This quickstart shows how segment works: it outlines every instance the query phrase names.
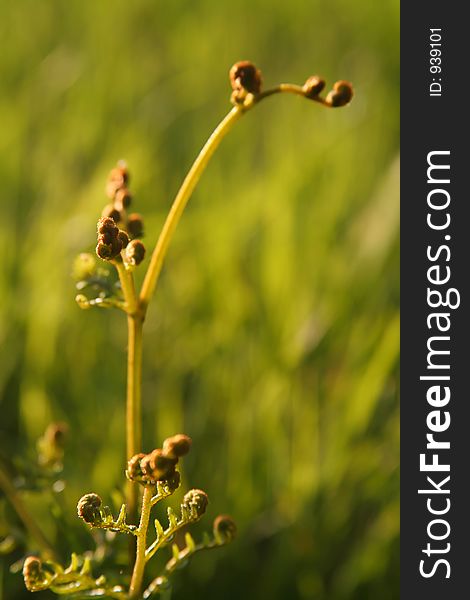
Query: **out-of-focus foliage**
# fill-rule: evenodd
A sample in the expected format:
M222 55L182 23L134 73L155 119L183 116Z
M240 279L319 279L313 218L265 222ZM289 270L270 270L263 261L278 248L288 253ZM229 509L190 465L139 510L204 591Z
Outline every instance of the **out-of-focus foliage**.
M76 499L92 490L117 506L124 462L125 319L118 311L78 310L71 273L75 254L93 249L96 219L106 201L103 188L108 170L122 157L130 164L136 209L145 215L147 247L153 244L178 185L212 128L229 108L228 68L239 59L251 59L262 69L266 85L290 80L301 84L313 72L325 76L329 85L341 78L354 82L356 96L350 107L335 111L293 97L271 98L245 117L222 145L192 199L175 238L146 324L144 368L145 451L180 430L194 438L194 453L185 464L185 485L203 487L211 497L210 513L229 512L237 521L240 537L223 553L197 557L177 580L176 600L186 597L185 588L195 598L321 600L392 600L398 596L398 161L398 1L310 2L303 0L164 1L11 0L1 4L0 179L0 346L1 456L9 463L15 455L33 455L35 444L51 420L67 421L70 429L64 462L67 486L51 510L50 498L29 494L25 499L66 558L94 545L75 515ZM9 564L23 555L20 550L2 559L0 598L28 598L21 577L8 573ZM0 520L17 526L15 515L0 498Z

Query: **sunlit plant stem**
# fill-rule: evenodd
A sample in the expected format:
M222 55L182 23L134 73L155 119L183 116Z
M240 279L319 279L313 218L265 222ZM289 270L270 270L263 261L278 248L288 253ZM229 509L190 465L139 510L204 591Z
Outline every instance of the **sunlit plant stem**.
M149 485L144 487L142 502L142 507L139 526L137 532L137 543L136 558L129 591L129 598L138 598L141 591L146 561L145 557L146 549L147 532L149 524L151 507L152 489Z

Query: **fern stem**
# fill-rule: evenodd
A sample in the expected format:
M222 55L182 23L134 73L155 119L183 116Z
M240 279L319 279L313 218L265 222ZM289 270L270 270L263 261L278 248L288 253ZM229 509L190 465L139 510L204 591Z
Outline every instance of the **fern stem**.
M232 128L235 122L240 118L244 111L243 107L235 105L220 123L209 138L197 157L179 189L161 232L150 261L141 290L139 299L141 310L145 311L154 292L167 250L179 220L190 197L209 161L223 138Z
M136 560L134 566L129 592L129 599L139 598L141 590L146 562L146 556L145 558L147 533L152 505L151 502L153 490L152 486L146 486L143 493L141 514L137 538L137 543Z

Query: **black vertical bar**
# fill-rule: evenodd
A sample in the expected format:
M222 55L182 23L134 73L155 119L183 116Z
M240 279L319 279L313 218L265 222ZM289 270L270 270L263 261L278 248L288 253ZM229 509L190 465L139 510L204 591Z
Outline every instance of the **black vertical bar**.
M433 599L461 600L470 596L468 581L470 570L470 398L465 377L470 371L470 326L469 288L470 270L467 265L470 253L470 194L467 183L470 166L468 107L470 99L468 48L470 33L464 14L465 3L429 1L401 3L401 173L401 237L402 325L401 340L402 380L401 409L401 594L402 600ZM435 459L439 465L449 465L450 471L424 471L420 469L420 454L428 466ZM433 441L450 442L450 448L427 448L427 434L433 434ZM437 292L428 297L428 289L438 292L454 306L460 301L459 307L440 306ZM449 354L429 354L428 343L432 350L450 350ZM451 169L435 168L428 173L429 161ZM445 403L445 387L449 387L450 399ZM419 379L438 376L450 379ZM446 223L450 219L448 227L437 229ZM435 385L434 393L428 391Z

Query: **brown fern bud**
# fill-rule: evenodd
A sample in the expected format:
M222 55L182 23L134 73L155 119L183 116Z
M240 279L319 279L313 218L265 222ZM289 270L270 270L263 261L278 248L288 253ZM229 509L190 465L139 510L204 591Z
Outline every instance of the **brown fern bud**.
M194 507L199 518L201 516L205 513L209 501L207 495L204 491L197 489L192 489L186 493L183 499L183 503L190 507Z
M315 75L308 78L302 88L306 97L310 99L314 99L318 97L318 96L325 87L325 80L317 75Z
M108 177L108 180L106 186L106 193L110 199L114 199L116 195L117 191L126 186L129 180L129 174L127 168L123 162L120 162L116 168L112 169Z
M175 467L177 463L177 460L170 458L160 449L155 449L141 460L140 465L145 477L153 481L166 481L172 478L175 473Z
M115 222L112 218L108 217L102 217L98 220L97 227L97 231L98 235L108 235L112 238L117 236L118 229Z
M163 451L167 456L171 458L176 459L185 455L188 453L191 447L192 441L190 437L184 434L178 434L164 440L163 445Z
M129 479L133 481L141 479L144 477L144 473L140 464L141 460L146 456L143 452L135 455L129 459L126 474Z
M108 231L106 232L98 235L98 242L100 242L107 245L112 245L113 241L117 240L117 232L112 232Z
M326 103L332 107L341 107L347 105L351 100L353 96L353 89L351 84L346 81L340 80L335 83L332 90L328 94L326 98Z
M121 240L117 237L108 244L98 240L96 248L96 253L98 257L104 260L111 260L117 257L120 253L123 248Z
M121 188L117 190L115 195L114 202L115 207L119 210L124 210L126 209L131 205L132 197L127 188Z
M236 535L237 531L236 525L234 521L230 516L226 515L220 515L215 518L213 525L213 529L214 535L221 543L227 543L233 540Z
M112 218L114 222L117 223L122 220L121 219L121 212L113 205L115 204L110 203L105 206L102 212L102 217Z
M42 567L42 563L40 559L34 556L26 557L23 567L23 575L26 588L31 592L44 590L48 588L50 583L48 578Z
M127 227L129 234L132 239L142 237L144 232L144 227L143 220L140 214L136 213L131 213L128 218Z
M145 256L145 247L143 243L139 240L131 240L126 248L125 257L127 263L133 266L138 266L143 260Z
M129 237L127 233L123 230L119 230L118 235L117 237L121 244L122 249L126 248L129 243Z
M113 257L113 251L111 245L105 244L102 242L98 242L97 246L96 247L96 252L97 256L103 260L111 260Z
M102 522L102 514L100 508L102 504L102 499L96 493L90 493L81 497L77 505L77 515L89 524L96 524Z
M177 490L180 485L181 477L179 472L175 470L174 474L165 482L167 486L172 493Z
M249 93L258 94L261 89L262 79L261 72L251 61L241 61L234 64L231 68L229 74L231 85L235 93L243 90Z
M97 228L98 234L98 243L96 247L96 252L99 257L104 260L111 260L117 257L120 253L127 245L129 241L127 234L123 231L119 230L112 218L108 217L102 217L98 222Z

